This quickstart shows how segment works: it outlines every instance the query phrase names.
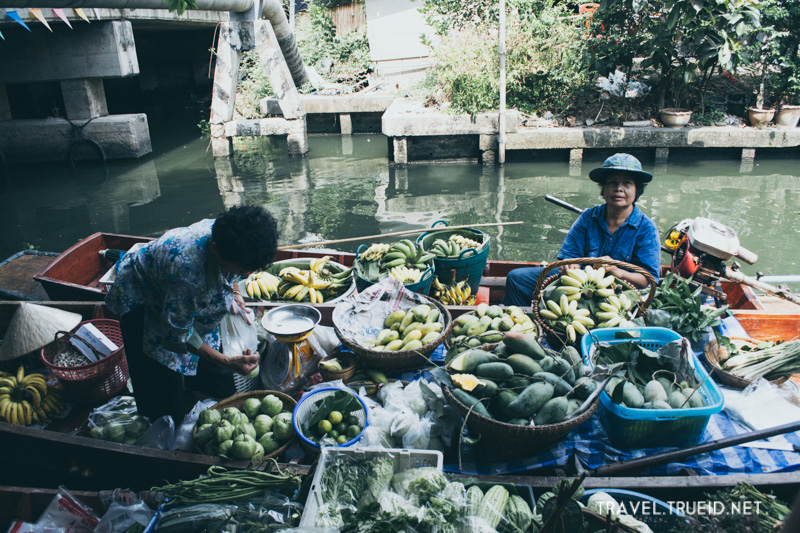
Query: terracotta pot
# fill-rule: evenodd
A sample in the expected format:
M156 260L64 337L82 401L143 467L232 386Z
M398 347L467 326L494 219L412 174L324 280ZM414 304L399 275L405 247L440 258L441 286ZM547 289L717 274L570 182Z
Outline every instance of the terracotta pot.
M660 111L661 121L665 126L676 129L684 127L690 120L692 113L690 110L675 108L665 108Z
M775 108L763 108L750 107L748 110L750 125L754 127L765 126L772 120L775 114Z
M800 105L782 105L775 118L776 125L781 128L792 128L796 127L800 118Z

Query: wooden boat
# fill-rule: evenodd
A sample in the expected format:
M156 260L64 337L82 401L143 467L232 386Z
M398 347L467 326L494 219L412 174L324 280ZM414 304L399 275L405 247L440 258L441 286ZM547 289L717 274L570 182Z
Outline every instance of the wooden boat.
M64 251L37 273L32 273L33 278L40 282L50 299L56 301L103 301L107 288L100 282L114 264L100 255L101 250L109 249L126 250L137 243L152 240L144 237L104 233L95 233ZM792 314L800 313L800 306L771 297L757 296L749 286L731 282L723 282L722 288L732 309L759 310ZM511 270L522 267L539 266L541 263L502 261L489 261L481 279L481 286L488 295L489 303L500 303L504 295L505 278ZM277 260L333 255L333 260L347 266L352 266L356 256L352 253L318 249L312 250L297 249L279 251ZM322 304L318 305L323 315L323 320L330 320L333 304ZM473 309L468 306L450 306L451 314L456 316ZM264 307L283 305L279 302L259 302Z
M166 451L98 440L89 437L86 422L90 407L76 404L67 417L55 421L45 428L19 427L0 421L0 440L3 452L0 456L0 471L4 472L3 485L54 488L63 484L71 490L94 490L120 488L144 490L167 481L196 478L213 465L222 465L229 468L246 468L248 463L240 461L224 461L217 457L182 451ZM682 500L703 499L704 493L717 488L729 488L741 481L747 481L765 491L772 491L789 501L800 488L800 476L796 473L718 475L716 476L664 476L588 477L585 483L586 488L614 487L643 492L662 499ZM41 302L41 304L75 312L87 319L107 317L108 311L101 302ZM551 488L559 478L534 475L489 476L485 479L526 484L537 490ZM796 333L800 321L800 314L791 319L770 320L756 314L760 321L748 323L749 327L759 328L770 322L773 334L778 335L780 326ZM0 301L0 333L4 333L20 302ZM299 474L308 473L308 465L292 463L282 465ZM0 509L8 509L4 501L8 497L0 494ZM751 330L745 326L752 335L767 335L760 330ZM263 304L253 303L256 308Z

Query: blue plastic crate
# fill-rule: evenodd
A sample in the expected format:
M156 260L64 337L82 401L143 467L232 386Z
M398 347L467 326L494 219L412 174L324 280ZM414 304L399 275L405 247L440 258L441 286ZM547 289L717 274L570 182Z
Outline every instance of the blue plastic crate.
M724 398L719 388L710 377L693 353L690 360L695 369L697 381L704 384L698 389L706 405L700 408L664 409L637 409L625 407L613 402L605 392L601 392L598 416L611 441L615 446L629 448L665 447L684 446L699 443L712 414L721 413L724 403ZM641 328L604 328L592 330L589 335L583 335L581 346L584 358L592 365L590 357L593 345L597 342L606 342L610 344L635 341L645 348L655 351L671 341L681 339L680 335L669 329L656 327L645 327ZM638 332L640 338L620 337L620 333L627 334Z

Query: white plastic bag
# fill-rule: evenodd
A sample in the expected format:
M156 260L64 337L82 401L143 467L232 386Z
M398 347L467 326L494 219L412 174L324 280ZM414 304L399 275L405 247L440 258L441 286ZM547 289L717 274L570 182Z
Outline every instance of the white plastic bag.
M220 326L220 336L223 354L230 357L241 356L245 350L250 349L252 353L256 352L259 346L256 328L254 322L254 314L250 309L246 309L251 322L249 325L247 321L242 315L229 313L222 319Z

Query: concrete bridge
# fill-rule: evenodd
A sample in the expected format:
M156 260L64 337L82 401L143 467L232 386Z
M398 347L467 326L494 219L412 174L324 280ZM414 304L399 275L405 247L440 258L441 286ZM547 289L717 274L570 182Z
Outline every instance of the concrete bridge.
M209 52L217 26L221 28L216 50L211 123L215 157L231 154L231 138L224 125L232 119L240 53L260 46L263 63L280 102L296 96L284 110L284 117L268 120L267 129L290 136L290 150L300 156L307 152L305 123L294 80L304 76L304 68L284 15L277 0L197 0L198 10L189 10L181 15L167 11L164 0L0 0L0 29L6 40L0 42L0 150L8 161L43 160L62 160L73 157L77 148L101 150L107 158L137 158L152 151L147 118L145 113L109 114L104 84L135 77L141 89L168 86L194 86L210 93ZM30 28L29 32L5 14L13 9ZM52 31L30 14L32 9L40 9ZM53 11L53 7L62 9L72 27L71 31ZM261 21L262 13L274 18L278 9L283 20ZM92 23L84 22L73 9L82 8ZM36 101L43 91L51 108Z

